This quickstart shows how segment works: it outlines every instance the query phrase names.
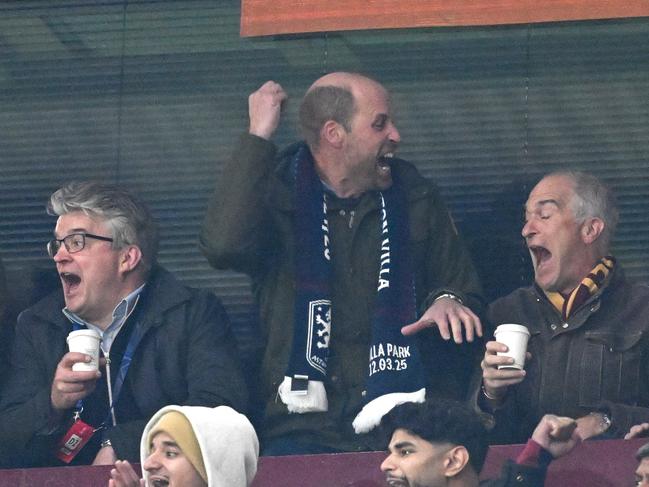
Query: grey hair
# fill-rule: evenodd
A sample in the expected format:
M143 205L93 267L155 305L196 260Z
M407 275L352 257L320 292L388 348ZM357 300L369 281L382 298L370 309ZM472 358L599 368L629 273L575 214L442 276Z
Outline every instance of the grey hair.
M635 456L637 460L641 460L647 457L649 457L649 443L646 443L640 447L637 451L635 455Z
M158 245L158 231L154 220L147 206L137 198L125 190L116 186L90 181L68 183L53 193L50 197L47 207L47 214L54 216L59 216L80 211L92 218L101 218L109 227L113 240L112 247L117 250L129 245L135 245L140 248L142 255L142 263L145 274L149 272L156 261Z
M320 132L323 126L327 121L332 120L342 125L347 132L351 132L351 123L357 109L354 97L350 89L338 86L317 86L307 92L301 103L299 111L299 125L302 136L312 150L318 149L319 145Z
M578 223L582 223L589 218L600 218L604 223L604 228L600 237L601 241L600 247L603 254L608 252L612 238L615 233L619 219L619 214L616 199L611 189L595 176L589 173L578 171L557 171L547 176L556 176L565 177L573 181L574 195L571 204L574 217Z

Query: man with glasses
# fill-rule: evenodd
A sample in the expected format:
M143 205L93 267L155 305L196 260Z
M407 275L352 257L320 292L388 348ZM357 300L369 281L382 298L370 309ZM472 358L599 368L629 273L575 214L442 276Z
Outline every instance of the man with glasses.
M58 216L53 238L46 247L60 277L61 288L19 315L11 361L10 377L0 405L0 460L10 467L73 464L113 464L117 458L137 461L139 440L146 422L160 408L169 404L245 407L245 390L225 310L211 293L189 290L156 263L157 231L148 209L130 194L116 187L88 182L68 184L54 193L49 200L48 213ZM88 355L67 351L66 337L72 330L94 329L101 337L100 371L74 371L73 364L90 360Z

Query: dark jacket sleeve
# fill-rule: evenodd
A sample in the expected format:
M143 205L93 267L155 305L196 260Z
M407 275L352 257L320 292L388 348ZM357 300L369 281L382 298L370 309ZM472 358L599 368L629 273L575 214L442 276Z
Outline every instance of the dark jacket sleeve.
M187 360L187 370L188 396L183 405L227 405L245 414L248 399L235 342L225 310L215 296L205 291L200 291L196 303L189 311L191 315L188 321L190 331L189 350Z
M247 393L238 357L236 346L225 310L215 296L206 291L193 291L194 295L183 310L185 314L184 327L175 322L168 327L162 326L156 328L158 351L145 350L145 353L157 353L160 366L156 383L168 387L164 394L168 399L159 403L145 419L121 423L105 432L104 436L110 439L118 458L139 461L139 447L141 434L149 418L158 409L169 404L215 407L221 405L227 405L245 414L247 405ZM135 384L136 394L147 394L151 384ZM165 343L169 343L173 350L165 350ZM183 384L171 384L172 380ZM153 395L159 392L151 391Z
M0 463L16 466L23 465L27 466L40 463L46 459L45 455L51 455L51 449L62 425L50 423L50 406L51 382L59 359L64 353L55 342L51 344L50 353L43 355L41 347L33 342L44 337L36 336L31 332L35 322L35 316L28 310L20 314L16 329L16 335L11 356L11 372L0 402ZM65 415L60 421L70 419Z
M489 403L484 397L482 391L482 369L477 367L470 388L470 402L477 411L485 413L484 420L489 429L489 444L500 444L525 443L531 434L539 420L530 406L528 401L518 395L519 385L509 386L503 402L495 410L491 408ZM493 333L497 323L512 322L520 322L508 314L508 297L497 300L489 305L483 325L485 341L494 340ZM484 347L482 352L484 356ZM512 418L516 418L515 422Z
M547 471L546 467L535 467L519 465L509 459L503 467L500 479L484 481L480 483L480 487L543 487Z
M226 164L210 200L200 235L200 248L212 266L219 269L231 269L250 274L263 265L266 256L269 226L266 197L268 184L272 184L273 166L277 150L274 144L264 139L245 133L241 138L232 157Z
M484 300L481 285L470 255L458 232L449 212L436 187L431 184L431 194L428 211L430 220L429 227L432 234L428 251L428 269L431 269L433 278L428 296L424 302L422 313L431 305L436 297L445 292L450 292L460 297L466 305L479 315L484 311Z

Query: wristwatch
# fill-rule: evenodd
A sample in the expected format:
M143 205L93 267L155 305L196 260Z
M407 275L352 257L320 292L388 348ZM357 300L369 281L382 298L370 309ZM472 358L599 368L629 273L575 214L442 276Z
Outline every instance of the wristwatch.
M112 444L111 440L107 438L107 439L102 440L100 444L100 448L108 447L112 447Z
M612 421L608 413L600 411L601 412L591 412L590 415L596 416L599 418L600 422L599 426L601 430L600 434L604 433L606 431L611 427L612 423Z
M446 292L436 296L433 301L434 302L442 298L448 298L459 303L459 304L463 304L462 299L456 295L451 293Z
M603 431L607 431L611 426L612 425L612 421L608 414L608 413L602 413L601 424Z

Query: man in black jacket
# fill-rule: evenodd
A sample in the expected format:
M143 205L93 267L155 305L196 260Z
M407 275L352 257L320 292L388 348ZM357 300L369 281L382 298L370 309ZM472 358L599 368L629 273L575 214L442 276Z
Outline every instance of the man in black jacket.
M208 292L191 290L183 286L168 272L156 265L157 232L148 208L130 194L116 187L94 183L70 183L57 191L49 198L48 213L58 216L53 238L47 246L61 280L61 289L21 313L18 319L9 379L0 406L0 448L6 451L0 457L7 466L38 466L63 464L113 464L117 457L137 461L139 440L145 424L155 411L168 404L213 406L228 405L241 410L245 407L244 387L226 314L217 299ZM72 330L92 329L100 335L102 357L99 371L75 371L72 366L78 362L89 362L89 355L67 351L66 337Z
M381 470L386 473L386 481L390 486L407 487L474 487L480 486L501 487L511 486L530 487L541 487L544 483L548 464L551 460L569 453L580 440L575 430L576 422L569 418L545 415L515 462L510 461L505 464L501 478L479 483L478 476L486 458L488 446L486 429L480 416L465 405L454 401L432 401L421 404L404 404L393 409L382 421L383 430L391 436L387 457L381 465Z

